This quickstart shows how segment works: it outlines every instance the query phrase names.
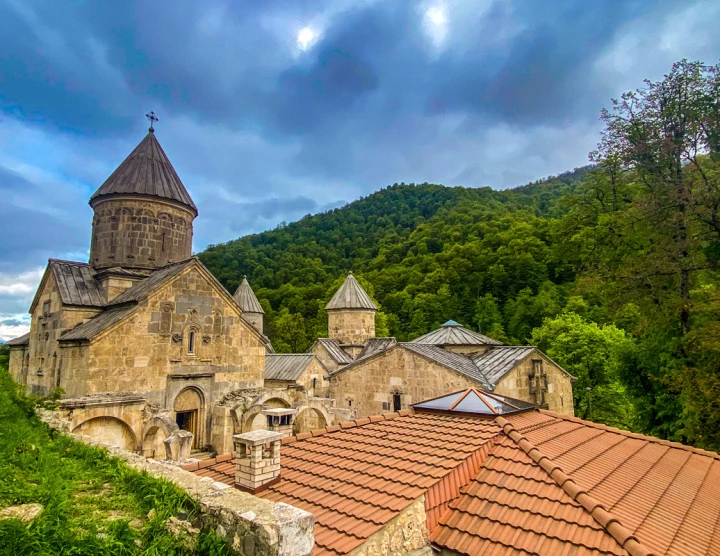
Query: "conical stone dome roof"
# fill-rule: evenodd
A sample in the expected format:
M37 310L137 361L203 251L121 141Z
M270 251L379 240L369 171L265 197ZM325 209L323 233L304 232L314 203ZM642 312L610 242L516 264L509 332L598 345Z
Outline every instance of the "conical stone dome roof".
M260 303L249 284L245 276L244 275L241 283L238 287L233 297L243 311L247 313L258 313L265 314Z
M90 205L94 201L105 196L124 195L147 195L171 200L182 204L188 207L197 215L197 208L155 136L152 129L132 152L118 167L94 194L90 197Z
M414 343L438 345L441 346L453 346L466 345L470 346L479 345L502 345L502 342L468 329L455 321L449 320L439 328L411 341Z
M356 309L379 310L375 304L351 273L349 273L345 281L325 307L326 310Z

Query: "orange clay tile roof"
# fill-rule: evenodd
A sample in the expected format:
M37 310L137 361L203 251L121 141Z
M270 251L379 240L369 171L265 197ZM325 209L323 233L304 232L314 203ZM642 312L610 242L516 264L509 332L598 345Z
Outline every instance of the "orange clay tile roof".
M280 480L258 496L304 508L315 516L316 555L348 554L423 494L431 544L460 554L475 555L525 554L550 555L720 555L720 455L543 411L530 411L503 417L481 418L406 410L393 414L363 419L283 439ZM217 481L233 484L234 473L233 454L185 467Z

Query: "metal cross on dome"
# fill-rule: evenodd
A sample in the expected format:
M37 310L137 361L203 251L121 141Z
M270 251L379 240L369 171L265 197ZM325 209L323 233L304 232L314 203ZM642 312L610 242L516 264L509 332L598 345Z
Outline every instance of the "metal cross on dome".
M160 120L157 118L153 110L146 115L146 116L150 122L150 126L149 130L150 132L154 132L154 123Z

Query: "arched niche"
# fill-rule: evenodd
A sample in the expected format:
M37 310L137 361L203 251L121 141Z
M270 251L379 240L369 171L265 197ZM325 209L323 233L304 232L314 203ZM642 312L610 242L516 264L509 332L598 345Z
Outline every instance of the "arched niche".
M147 458L165 460L166 456L164 441L173 431L178 430L178 426L173 422L165 417L157 416L149 420L143 428L142 454Z
M293 427L293 434L296 435L300 433L307 432L317 429L324 428L328 425L328 422L326 416L316 408L306 407L300 411L296 417Z
M137 446L136 438L131 428L123 421L117 418L108 416L101 416L92 418L81 423L72 430L73 433L99 441L108 443L129 451L135 451Z

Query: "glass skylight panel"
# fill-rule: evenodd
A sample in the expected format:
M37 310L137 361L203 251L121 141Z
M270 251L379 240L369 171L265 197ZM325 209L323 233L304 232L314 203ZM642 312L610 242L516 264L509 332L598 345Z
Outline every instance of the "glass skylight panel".
M439 398L438 399L430 400L421 403L416 406L417 407L432 409L442 409L447 410L457 399L462 393L456 393Z
M471 392L452 410L454 411L487 414L494 414L491 408L473 392Z

